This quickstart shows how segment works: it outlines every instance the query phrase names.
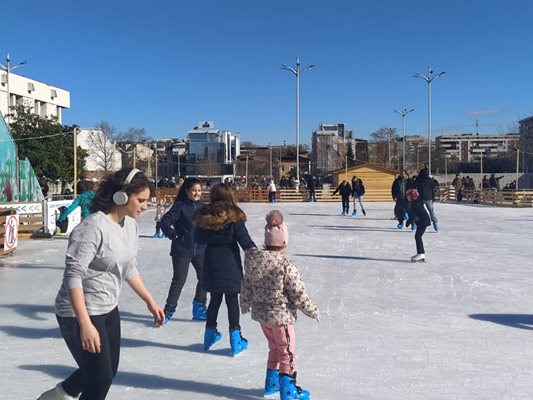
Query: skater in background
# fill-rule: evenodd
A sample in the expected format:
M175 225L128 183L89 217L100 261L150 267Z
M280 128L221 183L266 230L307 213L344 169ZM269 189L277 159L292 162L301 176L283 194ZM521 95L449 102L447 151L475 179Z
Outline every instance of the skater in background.
M194 226L192 222L194 213L200 208L202 191L201 181L196 178L187 178L180 187L176 200L169 211L165 213L161 220L161 228L164 234L172 241L170 254L172 259L173 275L164 310L166 325L175 312L179 298L187 278L190 264L192 264L196 272L197 281L192 314L192 320L206 320L207 316L206 301L206 293L201 284L204 259L205 246L196 244L194 240Z
M166 237L166 235L161 233L161 220L170 207L167 203L166 197L162 196L161 196L158 201L156 207L156 211L154 219L155 223L156 221L155 228L155 234L152 236L155 238L159 238Z
M268 202L271 203L275 202L276 200L276 186L273 179L271 178L270 177L267 184L268 198Z
M309 202L317 202L316 197L316 192L317 180L315 176L310 176L307 185L309 193Z
M363 205L363 196L365 193L365 188L362 180L356 177L358 176L353 176L352 179L351 185L353 200L353 208L352 217L355 217L357 214L357 203L358 201L361 208L362 213L366 216L366 212Z
M239 208L229 187L224 184L217 184L210 190L210 204L202 206L195 214L193 221L196 226L194 237L197 244L206 245L202 283L205 290L210 293L210 299L207 311L207 318L204 339L204 350L208 350L221 339L222 335L217 329L217 321L219 309L224 297L228 312L231 353L234 356L247 349L248 341L242 337L240 323L238 296L240 292L243 273L239 245L244 251L256 247L245 226L246 214Z
M277 210L273 210L266 215L267 223L265 227L264 240L265 250L251 249L245 253L245 272L240 300L241 308L243 314L250 312L253 320L258 321L268 342L269 349L265 382L264 396L270 396L280 392L280 399L309 399L309 392L296 386L295 352L295 331L294 327L297 317L297 310L301 311L308 316L318 320L319 316L318 308L313 304L306 291L305 286L295 265L283 255L287 251L288 239L288 228L283 222L283 215Z
M504 176L496 177L495 174L491 174L489 178L489 186L490 190L492 190L496 191L500 190L500 179L504 178Z
M434 181L429 175L429 171L427 168L423 168L418 175L414 185L418 192L420 197L420 199L425 206L428 212L435 231L438 232L439 228L438 221L434 209L434 204L435 192Z
M402 170L398 177L394 181L392 185L391 192L393 198L395 203L394 213L398 222L397 226L398 230L403 228L404 220L408 219L409 209L409 202L406 195L407 190L411 188L410 180L407 171Z
M341 196L342 208L341 216L342 214L344 216L349 214L350 197L351 193L351 187L349 183L345 180L342 180L341 184L337 187L333 193L333 195L337 194L338 192Z
M409 218L406 223L407 228L416 221L416 228L415 239L417 251L417 254L410 259L413 262L425 261L425 252L422 237L427 227L431 225L431 221L422 201L420 200L418 191L415 188L407 190L407 197L411 205L409 212Z
M456 201L458 203L462 202L462 198L463 196L462 191L464 183L462 178L461 178L459 173L458 173L452 182L452 186L453 186L455 191Z
M127 168L115 173L102 183L91 206L93 213L82 221L71 233L66 254L66 263L62 284L55 301L55 310L61 333L79 368L65 380L40 396L39 400L87 400L104 400L118 369L121 337L120 318L118 307L118 299L124 280L145 303L154 320L156 326L160 326L164 319L164 312L154 300L142 281L137 268L138 235L139 229L135 219L147 208L150 195L150 182L139 170Z
M86 181L84 185L85 191L76 197L76 198L60 215L57 220L60 225L68 216L71 213L79 206L81 209L81 218L83 219L91 214L91 205L94 198L96 194L95 190L95 186L94 182L90 181Z

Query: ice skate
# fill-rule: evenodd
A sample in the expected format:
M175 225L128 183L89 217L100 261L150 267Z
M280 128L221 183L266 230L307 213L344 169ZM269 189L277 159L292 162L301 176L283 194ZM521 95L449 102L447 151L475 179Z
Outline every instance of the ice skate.
M218 329L214 328L207 328L207 326L204 335L204 350L206 351L208 350L222 338L222 333L216 330Z
M199 301L193 301L192 319L196 321L203 321L207 320L207 309L204 303Z
M345 216L346 215L345 211L342 211L341 214L343 216Z
M230 330L230 334L231 356L235 356L240 353L247 349L248 345L248 340L242 337L241 330L239 329L234 329Z
M351 215L352 217L356 217L357 213L357 212L358 211L354 210Z
M362 209L362 212L364 216L366 216L366 212L365 209Z
M151 237L156 238L160 238L162 237L160 232L157 232Z
M418 254L411 257L411 262L425 262L425 255L423 254Z
M280 389L279 378L279 370L275 370L267 369L265 381L265 386L263 396L266 398L274 398L273 396L278 394Z
M176 307L165 307L165 311L164 309L165 314L164 325L168 324L168 323L172 317L176 310Z
M415 231L417 228L416 224L413 223L411 226L411 231Z
M305 390L298 386L296 386L296 371L292 375L284 374L280 374L280 400L291 400L295 399L310 400L310 395L309 391Z
M403 223L398 223L397 225L397 229L401 230L403 227Z
M78 396L71 396L66 393L62 386L62 383L58 383L54 388L47 391L42 394L37 400L76 400L80 397Z
M434 223L433 225L435 232L438 232L439 231L439 227L438 223Z

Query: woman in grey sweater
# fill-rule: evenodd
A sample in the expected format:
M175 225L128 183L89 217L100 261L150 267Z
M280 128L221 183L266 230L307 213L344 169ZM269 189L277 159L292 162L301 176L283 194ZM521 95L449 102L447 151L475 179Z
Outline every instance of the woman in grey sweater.
M138 226L135 220L147 208L151 185L146 176L137 169L126 168L118 171L102 183L91 205L92 214L83 220L70 234L63 281L55 302L56 315L62 335L79 368L64 381L41 395L40 400L105 399L118 368L120 348L120 318L118 308L118 299L124 280L144 300L158 327L163 323L164 313L146 288L137 270Z

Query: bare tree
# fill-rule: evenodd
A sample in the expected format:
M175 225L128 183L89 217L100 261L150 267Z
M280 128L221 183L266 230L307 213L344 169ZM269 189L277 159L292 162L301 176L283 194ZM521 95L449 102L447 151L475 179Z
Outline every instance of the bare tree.
M89 156L99 168L103 169L105 174L112 170L117 151L115 143L115 129L108 121L101 121L95 125L95 126L87 138L87 143L90 147L90 154Z
M138 143L148 141L152 139L148 136L144 128L138 128L132 127L125 132L121 132L117 137L117 141L134 143Z

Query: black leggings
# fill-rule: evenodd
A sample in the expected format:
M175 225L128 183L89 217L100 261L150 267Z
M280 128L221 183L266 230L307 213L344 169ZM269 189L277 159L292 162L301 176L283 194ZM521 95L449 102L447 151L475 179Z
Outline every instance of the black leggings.
M223 296L225 296L225 299L228 311L229 329L241 329L239 324L240 320L240 310L238 300L238 294L210 293L210 300L209 305L207 311L207 315L206 328L216 328L217 324L217 319L220 306L221 305Z
M342 204L343 212L349 213L350 200L349 196L342 196Z
M206 292L203 290L201 282L202 272L204 260L204 255L191 257L172 257L173 271L173 277L166 302L165 311L169 311L172 309L176 308L179 298L186 281L189 269L189 265L191 262L196 272L197 282L194 300L202 303L206 303Z
M100 335L101 347L100 353L91 353L82 349L79 324L75 317L64 317L56 316L64 339L79 368L62 383L63 389L70 395L75 397L81 393L80 400L101 400L105 399L118 368L120 351L120 341L121 335L119 310L116 308L109 313L96 316L90 316L91 321Z
M418 225L416 231L415 235L415 239L417 250L417 254L425 254L423 242L422 237L425 232L426 228L426 226L422 226Z

